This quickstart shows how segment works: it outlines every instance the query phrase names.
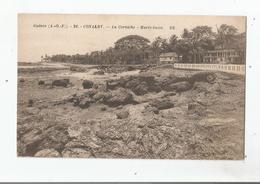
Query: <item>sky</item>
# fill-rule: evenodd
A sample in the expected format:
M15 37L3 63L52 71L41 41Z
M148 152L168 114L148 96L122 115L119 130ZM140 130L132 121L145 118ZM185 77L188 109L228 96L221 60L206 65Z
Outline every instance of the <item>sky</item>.
M158 36L168 39L171 35L175 34L179 37L182 33L184 28L191 30L193 28L200 25L206 25L212 27L213 31L222 24L232 25L238 28L238 32L245 32L246 28L246 18L238 16L166 16L162 15L158 16L154 15L100 15L78 14L18 14L18 62L39 62L42 55L67 54L85 54L92 51L99 50L104 50L109 47L113 47L115 42L122 37L129 35L139 35L148 38L151 42ZM147 29L141 29L143 25Z

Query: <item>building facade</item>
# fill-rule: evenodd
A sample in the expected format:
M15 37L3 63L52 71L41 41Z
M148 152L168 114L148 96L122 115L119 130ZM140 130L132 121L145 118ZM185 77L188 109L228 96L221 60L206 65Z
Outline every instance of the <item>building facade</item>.
M203 54L203 63L212 63L229 64L240 64L244 63L244 52L233 49L217 49L219 50L214 50L208 51Z
M168 53L164 53L160 54L159 59L159 64L173 64L179 61L180 59L181 61L181 56L179 56L174 52L170 52Z

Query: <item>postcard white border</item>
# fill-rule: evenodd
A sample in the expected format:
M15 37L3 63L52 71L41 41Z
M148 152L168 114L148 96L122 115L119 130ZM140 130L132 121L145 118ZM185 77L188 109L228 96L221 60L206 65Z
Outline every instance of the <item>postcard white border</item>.
M117 181L188 181L260 181L260 129L259 102L260 87L259 83L260 77L260 27L259 22L260 18L259 11L259 0L219 0L215 1L211 0L99 0L86 1L82 0L44 0L40 1L30 0L11 0L0 2L0 24L1 28L0 41L1 60L0 73L1 78L0 87L1 100L0 131L0 181ZM246 104L246 158L242 161L202 161L198 160L194 161L188 160L129 160L107 159L71 159L21 158L16 158L16 134L17 66L17 13L58 13L123 14L178 15L232 15L247 16L247 49Z

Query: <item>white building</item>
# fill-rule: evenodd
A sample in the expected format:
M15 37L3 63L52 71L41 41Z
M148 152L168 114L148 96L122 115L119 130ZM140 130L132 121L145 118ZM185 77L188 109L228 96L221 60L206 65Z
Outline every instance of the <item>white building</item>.
M228 64L243 63L244 59L244 54L242 51L238 51L234 49L215 49L217 50L213 50L205 52L203 56L203 62L206 63L217 63Z
M159 59L159 64L173 64L177 62L178 62L181 57L177 57L179 56L174 52L167 52L169 53L164 53L160 54Z

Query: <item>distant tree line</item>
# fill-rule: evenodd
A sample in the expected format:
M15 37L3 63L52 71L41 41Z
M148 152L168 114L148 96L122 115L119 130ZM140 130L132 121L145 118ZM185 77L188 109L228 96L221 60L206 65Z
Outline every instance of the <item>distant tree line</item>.
M180 37L179 37L174 34L167 39L159 37L156 37L151 43L148 39L138 35L129 35L119 39L115 42L114 47L110 47L104 51L96 51L82 55L82 54L69 55L61 54L49 56L42 56L43 61L89 64L151 64L157 62L161 53L172 52L176 52L178 56L182 56L182 62L192 62L196 63L202 61L202 56L203 52L216 49L216 48L223 49L235 49L244 53L245 49L246 37L245 33L238 33L238 30L235 26L223 24L219 27L217 27L217 32L213 32L212 27L206 26L198 26L190 30L184 29Z

